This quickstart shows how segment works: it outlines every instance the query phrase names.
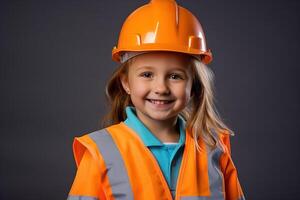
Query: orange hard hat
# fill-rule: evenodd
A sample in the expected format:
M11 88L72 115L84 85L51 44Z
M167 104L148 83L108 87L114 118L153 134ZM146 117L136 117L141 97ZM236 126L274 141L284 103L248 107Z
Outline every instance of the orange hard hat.
M128 16L124 23L120 32L117 46L113 47L112 52L112 58L114 61L121 62L125 61L128 56L125 52L132 52L138 55L138 52L157 51L168 51L186 53L197 57L207 64L211 62L212 58L212 54L210 49L207 49L205 36L201 25L197 18L188 10L180 6L178 6L175 0L151 0L149 3L138 8ZM126 56L125 60L122 56Z

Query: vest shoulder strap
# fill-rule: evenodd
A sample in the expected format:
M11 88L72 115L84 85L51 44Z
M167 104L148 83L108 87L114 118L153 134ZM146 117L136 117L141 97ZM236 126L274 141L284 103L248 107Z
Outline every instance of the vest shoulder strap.
M220 140L222 144L223 144L225 148L225 152L228 152L230 156L231 154L231 150L230 139L230 135L227 130L223 130L225 131L220 132Z
M88 150L92 157L96 159L97 157L97 146L95 143L89 136L89 135L93 133L89 133L79 137L75 137L73 143L73 152L76 164L77 168L78 167L81 161L85 151Z
M229 153L227 154L231 155L231 150L230 139L230 135L227 130L224 129L218 132L214 129L212 128L211 130L213 134L213 136L217 141L220 145L220 147L224 153Z

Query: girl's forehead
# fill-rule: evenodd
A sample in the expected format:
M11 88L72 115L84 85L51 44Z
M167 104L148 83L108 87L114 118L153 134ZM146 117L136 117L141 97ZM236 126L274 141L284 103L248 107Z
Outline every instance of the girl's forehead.
M187 66L189 60L189 56L181 53L173 52L146 52L148 53L141 54L132 58L132 60L131 64L137 67L140 66L151 66L153 67L158 66L163 66L165 65L177 67L186 67L186 64Z

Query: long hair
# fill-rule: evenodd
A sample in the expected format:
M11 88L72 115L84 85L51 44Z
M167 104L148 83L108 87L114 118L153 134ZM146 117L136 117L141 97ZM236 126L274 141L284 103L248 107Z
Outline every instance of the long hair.
M202 137L204 141L210 148L214 149L219 143L218 138L214 137L213 130L217 133L221 133L225 134L234 135L234 133L222 120L217 110L215 105L214 90L214 74L212 70L206 65L204 63L193 57L192 56L190 61L193 76L193 80L192 89L193 95L190 103L181 113L186 120L186 128L192 133L197 149L200 150L201 148L198 142L198 138Z
M190 102L180 114L186 121L186 127L191 133L196 145L197 150L202 150L198 142L199 137L202 137L206 145L213 149L218 145L218 138L215 138L212 130L226 134L234 135L234 132L225 125L220 116L215 106L214 97L214 73L207 65L195 58L189 55L189 65L191 68L193 77L192 90L192 96ZM109 112L104 117L102 121L102 126L104 127L122 122L126 119L125 106L133 106L129 96L122 87L121 78L120 80L121 75L127 75L129 67L135 58L132 58L118 67L113 73L106 86L106 98L110 105Z
M126 119L126 115L125 108L130 105L133 106L130 97L123 88L121 81L121 75L127 75L129 66L131 64L132 60L133 59L130 59L126 62L121 64L113 73L111 77L108 81L105 89L106 97L107 102L108 100L109 106L110 106L109 111L103 118L101 123L103 128L114 124L120 123L120 122L125 120Z

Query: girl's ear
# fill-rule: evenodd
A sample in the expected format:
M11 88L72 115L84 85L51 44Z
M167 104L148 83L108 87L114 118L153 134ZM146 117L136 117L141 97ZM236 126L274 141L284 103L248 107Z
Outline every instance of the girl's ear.
M130 89L128 79L128 75L127 74L123 74L120 76L120 80L123 88L127 94L130 94Z

